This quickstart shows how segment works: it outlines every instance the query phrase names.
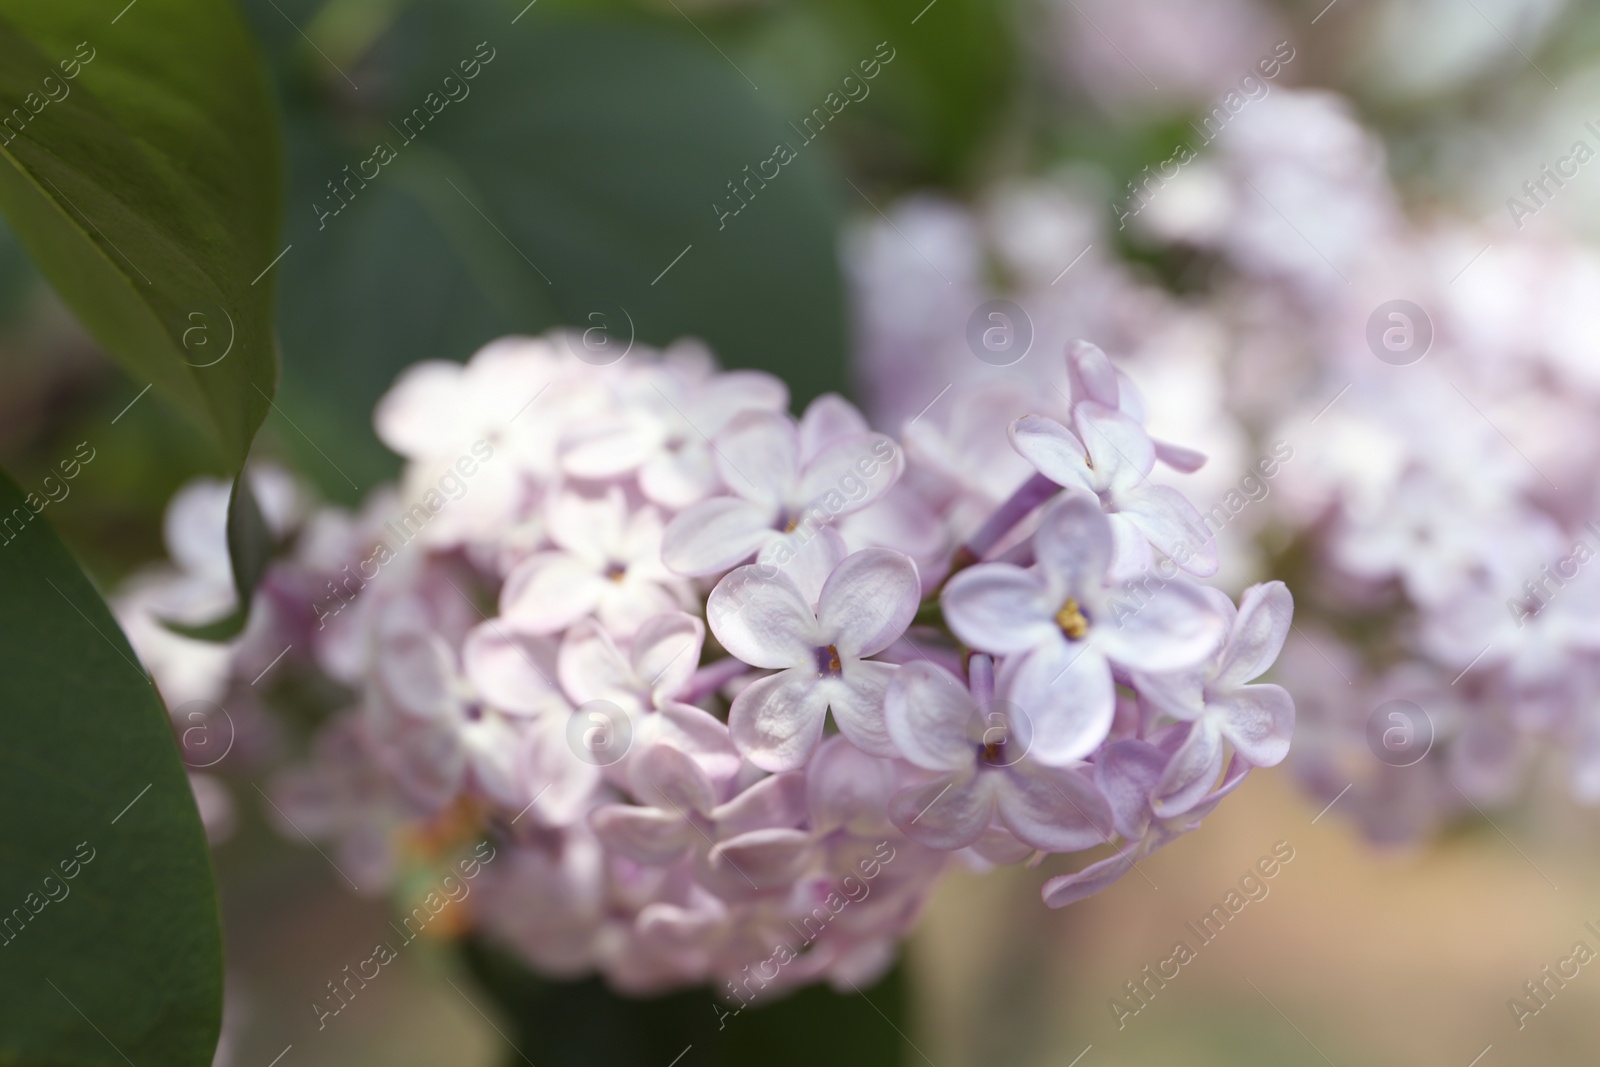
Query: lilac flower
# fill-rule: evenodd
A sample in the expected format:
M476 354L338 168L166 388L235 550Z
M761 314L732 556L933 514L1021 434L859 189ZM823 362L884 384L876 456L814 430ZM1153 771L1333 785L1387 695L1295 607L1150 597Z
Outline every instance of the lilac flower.
M735 417L714 440L718 470L733 495L714 497L684 509L666 528L661 556L669 568L685 575L708 575L726 571L807 522L813 527L865 507L888 491L900 475L904 459L892 439L880 434L859 433L837 438L810 455L803 448L802 428L786 416L749 410Z
M1294 603L1286 586L1276 581L1245 590L1237 613L1228 597L1207 589L1218 615L1227 621L1230 632L1214 659L1197 669L1171 674L1134 673L1134 682L1144 699L1164 713L1191 724L1187 737L1173 756L1153 790L1152 809L1160 816L1180 815L1208 796L1224 769L1224 741L1252 767L1274 767L1287 755L1294 725L1294 703L1285 689L1272 684L1249 684L1276 660L1289 630Z
M998 712L992 699L980 704L981 697L943 669L921 662L904 666L895 676L885 697L885 716L890 736L908 762L933 774L929 780L903 788L890 800L889 811L897 827L913 840L933 848L952 851L974 844L985 831L999 824L1025 844L1044 851L1076 851L1108 840L1110 813L1084 767L1064 768L1042 765L1030 757L1027 715Z
M763 574L759 564L730 573L712 592L706 609L713 633L732 655L752 666L779 671L742 689L729 711L729 723L736 746L756 765L773 772L801 767L816 749L829 708L843 734L867 753L893 755L883 722L882 700L893 665L868 659L901 637L915 613L921 589L915 565L907 556L885 549L868 549L846 557L828 577L814 606L786 571Z
M1137 603L1118 597L1108 575L1112 554L1113 528L1091 496L1070 492L1048 507L1033 542L1038 563L1027 569L1007 563L983 563L960 572L947 584L941 600L953 633L971 646L1005 657L1000 682L1004 697L1024 709L1033 721L1032 755L1042 763L1064 767L1091 754L1108 735L1114 710L1113 665L1129 670L1171 671L1193 666L1215 651L1223 636L1223 622L1198 588L1179 581L1164 583Z

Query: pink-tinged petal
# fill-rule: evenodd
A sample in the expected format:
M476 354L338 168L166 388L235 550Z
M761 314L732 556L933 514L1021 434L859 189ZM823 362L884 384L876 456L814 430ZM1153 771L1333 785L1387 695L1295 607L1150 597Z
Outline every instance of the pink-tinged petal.
M704 625L698 618L682 612L654 616L645 621L634 634L631 652L632 667L635 675L646 683L658 698L663 700L679 692L698 667L704 639Z
M1118 407L1120 390L1117 371L1102 349L1090 342L1079 339L1070 344L1067 353L1067 364L1071 397L1074 404L1086 401L1094 401L1108 407Z
M1248 587L1241 597L1238 615L1224 647L1214 686L1219 689L1230 689L1246 684L1263 674L1276 659L1291 628L1293 612L1293 597L1285 584L1279 580Z
M1067 766L1088 756L1104 742L1110 731L1115 709L1115 690L1109 664L1091 644L1062 642L1045 646L1022 658L1006 662L999 680L1001 692L1029 719L1032 741L1027 753L1032 759L1049 766Z
M1226 625L1201 589L1185 581L1171 581L1147 594L1121 595L1109 598L1092 623L1090 640L1113 661L1132 670L1163 674L1195 667L1216 653L1225 636Z
M824 448L808 462L789 502L801 510L819 508L827 514L836 517L860 510L883 496L896 484L904 471L904 453L893 439L883 434L869 433L834 442Z
M706 445L690 443L675 452L661 452L650 458L638 471L639 486L645 497L656 504L674 511L680 510L706 498L722 487L713 459L713 454Z
M1113 538L1113 551L1106 578L1112 582L1124 580L1138 581L1152 575L1155 562L1155 554L1148 539L1132 517L1117 511L1108 515Z
M811 829L816 833L825 835L841 828L860 837L877 836L887 829L885 813L895 787L894 765L889 761L864 754L840 734L826 739L805 771L807 798Z
M1216 574L1218 562L1215 540L1196 508L1178 491L1170 487L1144 483L1117 495L1118 514L1130 520L1148 541L1189 573L1199 576Z
M444 453L463 444L459 439L466 429L462 424L462 364L430 359L408 367L379 401L374 412L374 425L380 439L398 454L413 458Z
M818 627L811 605L791 577L780 569L761 563L736 569L720 580L708 598L706 613L711 629L724 648L736 658L758 668L775 669L814 663Z
M888 758L896 755L896 749L888 734L883 711L884 698L889 682L900 668L892 664L875 661L844 660L842 677L822 680L818 686L825 695L841 733L856 746L868 754Z
M766 829L753 831L720 842L712 848L707 858L708 867L726 884L744 883L749 888L763 891L783 887L792 883L804 868L809 858L811 847L811 837L802 831L787 829Z
M799 434L794 422L786 414L762 411L745 411L731 419L714 441L717 466L725 483L731 491L748 500L770 507L777 507L785 502L800 473Z
M971 851L989 863L999 866L1004 866L1019 863L1025 860L1037 850L1032 846L1020 841L1007 830L1002 827L992 826L985 830L978 840L970 847Z
M872 432L866 419L856 407L837 394L829 393L816 397L807 407L800 420L799 431L802 463L807 463L826 448L842 439L860 436Z
M546 508L546 517L551 538L556 545L584 561L596 570L600 570L620 546L623 532L628 520L628 505L621 487L613 485L605 488L581 490L570 488L553 494Z
M641 803L673 811L687 819L693 814L709 815L716 803L714 788L705 773L692 757L669 743L659 741L643 752L636 754L629 762L628 776L634 796Z
M816 615L822 632L843 656L870 656L889 646L903 634L918 610L921 586L915 563L906 555L889 549L876 548L859 551L845 558L834 570L822 587Z
M940 599L946 620L956 636L969 646L1004 655L1020 654L1051 639L1060 632L1052 617L1061 605L1051 603L1040 576L1011 564L989 563L973 566L955 575L946 585Z
M547 707L551 694L557 691L557 650L553 642L538 636L509 632L493 621L478 624L467 634L462 651L464 673L480 693L497 709L518 714L533 714Z
M1111 842L1112 814L1108 804L1096 789L1086 770L1045 768L1024 761L1009 768L984 772L999 778L996 790L1001 821L1018 839L1044 851L1057 852L1075 851Z
M726 725L708 712L687 704L668 702L661 707L659 737L691 755L714 782L724 782L733 779L742 766L742 759L734 745Z
M1170 760L1170 756L1148 742L1131 739L1112 743L1095 758L1095 783L1111 807L1116 831L1129 841L1141 838L1148 827L1150 818L1149 798Z
M508 576L500 597L501 615L508 627L536 634L548 634L558 632L594 610L605 591L606 579L567 552L543 552L530 557L515 567Z
M664 531L661 552L663 561L668 568L682 575L701 576L719 573L745 561L775 535L773 524L777 516L777 508L733 497L715 497L692 505L673 518Z
M384 708L375 701L368 705L368 722L377 760L393 777L407 797L430 812L441 810L459 795L466 768L466 753L456 724L410 718Z
M547 715L534 721L523 740L522 749L527 779L522 791L531 795L520 797L516 807L519 811L528 805L526 817L536 825L567 827L578 821L590 809L595 794L601 783L601 770L590 763L574 758L566 737L566 715Z
M589 426L582 425L569 435L561 456L561 468L572 477L586 479L606 479L622 475L639 467L652 457L662 445L662 433L659 424L649 420L620 416Z
M590 815L590 825L596 836L605 847L636 862L653 866L666 865L681 857L698 835L688 821L670 810L613 803L597 809Z
M1138 843L1127 846L1112 856L1094 863L1075 873L1050 879L1043 887L1041 893L1044 903L1050 908L1060 908L1087 898L1112 885L1133 869L1138 855Z
M473 780L482 794L503 808L514 811L520 805L525 792L519 757L522 738L506 719L496 716L488 716L477 722L464 724L462 734L467 761Z
M1197 670L1159 674L1138 672L1133 675L1134 685L1141 697L1154 709L1174 718L1187 721L1198 717L1205 711L1205 671Z
M1224 767L1223 737L1214 718L1207 716L1192 723L1187 738L1172 757L1152 791L1150 799L1154 814L1163 818L1183 814L1205 799L1217 784Z
M709 432L715 432L743 410L786 411L789 403L789 390L782 380L765 372L745 370L734 370L714 374L701 384L694 402L697 416L704 417Z
M885 695L884 710L888 735L902 757L914 765L928 770L951 772L968 770L976 759L973 732L978 710L966 686L947 671L920 660L904 666L892 678Z
M1204 453L1182 446L1159 440L1153 440L1157 459L1173 469L1183 473L1192 473L1202 468L1207 461L1207 457Z
M764 547L758 557L757 566L781 569L796 583L808 604L816 606L828 576L849 553L843 536L831 524L816 528L802 526L794 531L776 536Z
M767 771L786 771L801 768L814 752L820 740L826 716L827 698L815 683L814 671L809 668L795 668L754 682L739 693L730 708L729 727L735 745L750 762Z
M455 658L449 646L435 633L418 629L402 628L382 636L377 662L378 677L384 697L384 703L407 716L426 721L453 724L459 714L460 702L454 692Z
M792 828L798 826L805 817L807 809L805 773L786 772L761 779L711 812L720 836L727 837L767 828Z
M1097 476L1097 481L1117 487L1130 487L1137 483L1153 469L1155 457L1154 443L1141 425L1121 411L1087 400L1074 408L1074 423L1089 454L1089 461Z
M1218 715L1221 732L1240 755L1255 767L1271 767L1282 761L1288 753L1296 719L1294 703L1288 691L1277 685L1260 684L1241 687L1211 698L1211 710Z
M906 787L895 794L889 805L890 820L908 838L927 847L948 851L966 847L977 841L991 823L996 807L994 776L975 773L947 775L925 784Z
M1087 493L1069 492L1061 495L1046 507L1034 538L1034 546L1039 569L1049 590L1060 601L1047 605L1050 617L1060 610L1067 596L1076 596L1082 601L1085 590L1099 588L1113 559L1113 526L1102 510L1097 498Z
M595 700L609 700L638 711L642 696L641 687L628 662L606 631L591 620L583 620L570 629L562 642L558 655L558 678L569 699L576 705Z
M1094 492L1098 483L1095 473L1088 465L1088 451L1075 434L1056 420L1037 415L1026 415L1012 422L1007 432L1013 447L1042 474L1060 486Z

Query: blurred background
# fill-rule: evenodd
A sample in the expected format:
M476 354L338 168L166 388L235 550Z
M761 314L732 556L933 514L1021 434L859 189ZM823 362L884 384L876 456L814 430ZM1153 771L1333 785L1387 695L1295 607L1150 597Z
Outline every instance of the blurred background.
M1047 288L1092 305L1107 266L1175 299L1215 283L1209 257L1120 225L1132 181L1176 156L1227 94L1329 89L1384 148L1382 163L1406 217L1462 219L1489 234L1522 229L1585 243L1600 224L1600 181L1585 167L1521 219L1506 201L1600 119L1600 8L1561 0L932 0L468 0L242 0L274 75L287 135L286 255L276 268L283 369L277 407L256 450L300 472L330 500L352 503L400 467L373 436L368 413L400 369L423 358L464 358L489 338L569 323L656 345L690 333L707 339L726 365L768 368L788 380L798 402L832 389L856 396L889 426L928 400L884 390L898 358L883 323L947 302L959 337L968 291L1009 289L1002 256L970 263L972 212L996 213L993 191L1025 179L1049 179L1098 212L1084 228L1026 219L1006 232L1063 270ZM1586 968L1520 1028L1506 1002L1600 927L1600 822L1543 784L1491 816L1470 812L1429 845L1379 848L1280 769L1258 773L1204 825L1101 896L1054 913L1036 893L1049 868L951 876L909 946L904 978L912 1025L899 1046L902 1062L938 1064L1574 1064L1592 1062L1600 979ZM387 907L350 897L320 858L267 830L246 777L236 782L228 832L216 847L229 940L229 1008L221 1062L264 1065L294 1042L297 1064L511 1063L503 1027L446 947L408 954L335 1031L315 1039L309 992L365 950L389 920ZM199 470L184 424L153 397L124 411L137 390L76 325L8 235L0 231L0 462L27 484L93 429L100 455L50 517L104 590L160 555L164 501ZM1268 887L1137 1013L1126 984L1154 965L1280 841L1294 852ZM478 62L468 93L422 120L416 110L464 60ZM781 142L794 147L776 179L745 184ZM375 180L345 182L382 141L392 149ZM1069 327L1034 310L1043 352ZM1167 233L1204 212L1154 216ZM1301 226L1340 228L1313 210Z

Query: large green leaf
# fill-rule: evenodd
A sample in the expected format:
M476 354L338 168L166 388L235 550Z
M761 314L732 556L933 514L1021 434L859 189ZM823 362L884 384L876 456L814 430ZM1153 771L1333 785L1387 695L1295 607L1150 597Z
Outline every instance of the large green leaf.
M109 611L76 563L10 478L0 473L0 710L5 728L0 747L0 811L7 813L0 837L0 1063L33 1065L142 1064L203 1067L210 1063L221 1021L221 927L204 835L165 710Z
M706 339L727 365L760 367L780 373L800 399L845 385L843 298L835 245L840 184L820 146L803 147L788 122L729 62L681 21L561 14L525 4L425 0L407 7L365 55L347 59L330 37L333 60L308 47L289 22L310 25L314 4L259 0L250 7L283 83L291 173L287 238L295 247L281 265L280 319L285 362L283 438L331 491L350 495L392 472L392 461L371 436L369 417L374 402L403 367L422 358L465 358L475 347L505 332L604 324L618 337L656 345L690 333ZM726 184L768 159L778 141L791 141L800 153L740 214L721 223L712 203L735 203ZM401 123L433 93L443 101L448 74L457 94L408 141ZM461 77L460 63L475 60L481 44L489 59L470 81ZM397 158L381 167L367 163L379 142L392 146Z
M0 0L0 207L44 274L104 347L120 359L140 383L152 383L210 435L230 468L239 469L270 402L276 376L271 312L272 276L261 274L279 253L280 153L271 93L246 28L229 0L138 0L120 11L105 0Z

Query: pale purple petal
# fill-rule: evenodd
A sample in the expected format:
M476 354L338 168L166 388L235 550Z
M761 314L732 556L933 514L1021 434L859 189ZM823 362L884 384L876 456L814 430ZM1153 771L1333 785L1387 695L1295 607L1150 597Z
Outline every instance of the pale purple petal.
M735 744L749 761L767 771L786 771L803 767L820 742L827 709L827 697L815 683L814 671L809 668L795 668L754 682L739 693L730 707L729 726Z
M704 625L698 618L682 612L655 616L645 621L633 636L631 655L633 672L662 700L679 692L698 667L704 639Z
M1214 684L1218 688L1233 688L1252 681L1266 671L1276 659L1291 628L1293 612L1293 598L1286 585L1279 580L1248 587L1240 598L1239 612L1223 649L1220 666Z
M558 658L558 675L563 689L575 705L594 700L608 700L636 709L640 706L642 694L641 687L628 662L606 631L591 620L584 620L568 631L560 647Z
M726 725L708 712L687 704L668 702L660 708L660 737L693 756L709 777L718 782L731 780L738 772L743 761L733 743Z
M866 755L839 734L824 741L805 773L808 810L813 831L825 834L841 828L862 837L878 835L886 828L885 813L895 785L894 766L890 761Z
M1118 513L1132 521L1145 538L1187 572L1199 576L1210 576L1217 572L1218 560L1215 540L1195 507L1177 489L1145 483L1117 496Z
M752 831L720 842L712 848L707 860L709 868L726 884L743 882L751 888L761 890L780 888L793 882L803 869L811 851L811 837L802 831L790 829L766 829Z
M825 696L841 733L859 748L872 755L892 758L897 752L888 734L883 709L885 693L891 678L901 669L892 664L875 661L844 660L842 677L822 680L816 690Z
M1085 758L1108 737L1115 710L1115 689L1109 665L1092 645L1062 641L1005 664L999 682L1002 693L1026 715L1031 724L1032 742L1028 754L1040 763L1052 766L1064 766Z
M719 834L725 837L765 828L798 826L807 813L806 776L800 772L785 772L764 778L751 785L735 797L715 809L712 814Z
M1097 482L1120 489L1134 486L1153 469L1155 457L1154 444L1142 426L1121 411L1089 400L1074 406L1074 423L1089 454L1089 462L1095 473Z
M672 519L663 533L662 559L666 566L677 573L690 576L710 575L729 569L747 559L776 534L772 526L777 517L777 508L733 497L715 497L689 506Z
M1146 741L1131 739L1112 743L1095 757L1095 783L1111 807L1116 831L1129 840L1141 838L1147 829L1150 817L1149 798L1170 759L1169 755Z
M480 693L496 708L513 713L532 714L547 706L550 694L556 691L557 663L556 646L549 640L538 636L507 632L494 621L478 624L467 634L462 651L464 673Z
M716 803L714 787L704 772L691 756L669 743L659 741L643 752L635 755L629 762L628 776L634 796L642 803L674 811L686 818L692 814L709 815Z
M862 509L888 492L899 479L904 469L904 453L892 438L882 434L870 433L834 442L823 449L808 462L790 503L803 508L821 506L834 517Z
M1113 555L1113 527L1094 496L1080 492L1069 492L1061 495L1045 509L1033 540L1038 566L1052 595L1060 598L1060 602L1048 605L1048 614L1052 616L1061 608L1067 596L1083 597L1085 590L1097 588L1103 583Z
M1133 869L1138 856L1138 843L1132 843L1111 856L1092 864L1075 873L1054 878L1046 882L1041 892L1044 903L1050 908L1060 908L1092 896L1113 884Z
M640 863L651 865L665 865L680 857L698 835L688 821L670 810L613 803L596 809L590 817L591 828L605 847Z
M1181 720L1192 720L1200 716L1205 709L1206 674L1201 668L1187 671L1158 674L1139 672L1133 675L1134 684L1140 696L1158 711Z
M800 420L799 429L802 462L808 462L829 446L842 439L860 436L871 432L866 419L857 408L837 393L821 394L809 403Z
M1271 767L1282 761L1288 753L1295 724L1295 707L1289 692L1277 685L1259 684L1241 687L1212 698L1211 707L1220 717L1220 730L1240 755L1256 767Z
M1014 421L1007 430L1013 447L1042 474L1059 485L1093 492L1098 484L1095 473L1088 465L1086 447L1072 431L1055 420L1040 415L1026 415Z
M1066 770L1036 766L1025 760L1009 768L985 771L999 779L996 789L1001 821L1018 839L1039 849L1052 852L1075 851L1110 842L1112 819L1110 808L1094 786L1087 772L1079 769Z
M605 591L606 579L593 569L566 552L544 552L530 557L514 568L508 576L500 597L501 615L508 627L538 634L556 633L594 610Z
M1184 581L1172 581L1146 595L1112 598L1091 626L1091 640L1113 661L1132 670L1163 673L1181 670L1198 665L1216 652L1225 636L1225 624L1200 588Z
M890 803L890 817L895 826L910 839L928 847L949 851L965 847L976 842L990 824L996 807L995 784L992 776L972 772L961 775L946 775L926 784L908 787L896 793Z
M1214 718L1206 716L1192 723L1187 737L1171 758L1151 793L1151 806L1156 815L1163 818L1185 813L1206 798L1216 785L1222 773L1224 762L1223 737Z
M951 772L970 769L976 756L972 732L978 711L966 686L947 671L922 661L904 665L891 680L885 697L884 711L888 733L902 758L923 769Z
M1041 576L1007 563L977 564L958 573L946 584L941 600L945 618L955 635L970 646L1003 655L1022 653L1058 636L1061 631L1052 618L1061 605L1050 603Z
M714 445L718 468L726 485L736 494L771 509L783 504L799 478L800 468L798 432L794 422L786 414L762 411L745 411L734 417L715 438Z
M1112 408L1118 405L1120 391L1118 373L1103 350L1089 341L1079 339L1068 346L1067 361L1071 398L1074 404L1090 400Z
M760 563L736 569L720 581L708 598L707 615L711 630L725 649L739 660L760 668L775 669L812 663L818 643L817 622L811 606L793 580L781 570Z
M915 563L903 554L889 549L873 548L851 554L839 564L825 582L819 598L817 617L821 630L842 656L869 656L885 649L902 635L916 613L922 588Z

